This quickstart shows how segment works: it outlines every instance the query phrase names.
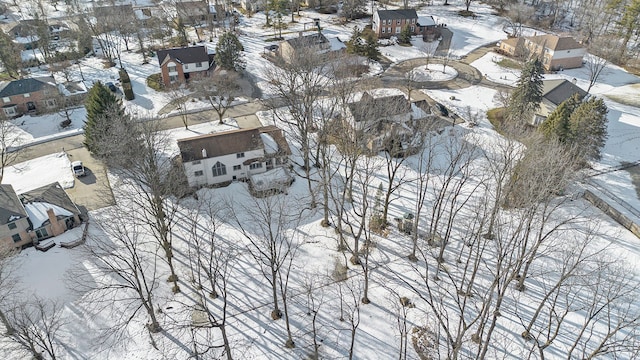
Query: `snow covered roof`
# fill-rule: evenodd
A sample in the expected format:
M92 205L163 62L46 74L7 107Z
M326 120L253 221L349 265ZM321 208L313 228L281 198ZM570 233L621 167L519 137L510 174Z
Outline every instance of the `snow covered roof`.
M45 222L49 219L47 213L47 209L52 209L56 216L73 216L73 213L56 205L44 202L32 202L24 205L24 207L35 230L36 228L42 227Z
M0 187L0 225L4 225L8 223L27 216L24 208L20 202L12 186L7 184L2 184Z
M436 25L435 21L432 16L419 16L417 21L418 25L423 26L434 26Z
M251 175L250 178L253 187L255 191L281 190L288 186L292 182L293 178L284 167L278 167L271 170L267 171L263 173Z
M278 145L274 139L270 134L266 133L261 133L260 135L264 144L264 150L266 154L273 154L277 153L278 149Z
M328 39L330 43L330 50L333 51L338 51L346 48L346 46L339 38L335 37Z

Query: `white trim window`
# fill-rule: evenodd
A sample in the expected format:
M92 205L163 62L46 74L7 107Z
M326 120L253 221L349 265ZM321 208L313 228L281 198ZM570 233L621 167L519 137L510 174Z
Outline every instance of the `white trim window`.
M250 170L261 169L263 164L261 162L258 162L250 164Z
M397 34L401 33L401 27L399 26L396 27L396 32Z
M216 162L212 168L212 174L214 177L226 175L226 166L220 162Z

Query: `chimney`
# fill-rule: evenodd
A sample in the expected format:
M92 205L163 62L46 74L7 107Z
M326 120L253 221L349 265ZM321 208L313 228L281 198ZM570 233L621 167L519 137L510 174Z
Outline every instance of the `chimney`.
M205 148L202 148L201 152L203 160L205 158L207 158L207 152Z
M577 79L575 78L573 78L571 82L575 85L577 83Z
M50 209L47 209L47 214L49 221L51 225L51 231L53 236L57 236L61 234L65 231L58 222L58 221L54 212L52 208L48 208Z

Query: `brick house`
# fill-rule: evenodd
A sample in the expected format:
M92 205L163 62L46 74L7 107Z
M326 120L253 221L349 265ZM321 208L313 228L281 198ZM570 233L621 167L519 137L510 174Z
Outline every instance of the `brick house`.
M259 174L278 168L285 167L288 163L288 158L291 153L289 146L281 130L274 126L267 126L253 129L241 129L209 134L178 140L178 146L183 167L190 186L195 187L231 182L235 180L250 179L252 175Z
M59 235L81 223L80 211L57 182L17 195L11 185L0 184L0 246L19 248Z
M16 80L9 82L0 83L0 98L2 102L2 115L11 118L27 114L35 114L44 113L55 110L58 104L56 99L61 95L53 77L40 77L38 78L27 78Z
M400 9L396 10L378 10L373 14L372 29L378 38L389 38L393 36L398 36L401 32L407 25L413 35L423 35L430 30L435 28L436 24L432 16L418 17L417 13L415 9Z
M552 71L582 67L583 58L586 53L586 49L580 44L570 37L562 37L554 35L542 35L538 36L513 38L501 41L499 45L500 52L512 56L540 56L544 67L548 71Z
M530 125L537 126L544 122L549 115L563 102L571 98L574 94L578 94L583 98L587 97L587 92L571 82L565 79L552 79L550 80L543 80L542 100L538 109L533 116L530 122Z
M214 55L208 53L206 46L196 46L192 47L166 49L157 51L159 65L161 70L161 77L166 88L173 84L187 81L192 75L207 75L209 71L214 65Z

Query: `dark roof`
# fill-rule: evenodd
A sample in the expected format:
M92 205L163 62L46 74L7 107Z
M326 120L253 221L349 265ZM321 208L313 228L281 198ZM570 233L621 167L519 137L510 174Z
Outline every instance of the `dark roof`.
M329 43L328 39L321 33L315 32L304 36L300 36L286 40L287 44L288 42L292 48L296 49L300 49L311 46L324 43L328 44Z
M267 133L273 137L282 153L290 154L290 149L280 129L274 126L268 126L259 128L233 130L224 132L209 134L178 140L178 144L183 162L187 162L192 161L254 150L264 149L264 144L260 135L262 133ZM206 153L206 157L203 157L203 148Z
M27 217L27 214L23 206L13 188L11 185L3 184L0 187L0 225L4 225L17 219Z
M123 16L124 18L134 15L132 4L124 4L122 5L114 5L95 7L93 8L94 14L97 17L103 18L104 17L119 17Z
M35 202L42 202L58 206L77 215L81 214L79 210L59 183L56 182L51 184L20 194L20 199L24 205L25 204Z
M380 114L389 115L396 115L411 112L411 107L404 95L394 95L382 97L374 97L365 91L359 101L348 104L350 110L355 122L370 120L375 116Z
M415 9L399 9L397 10L377 10L378 16L381 20L392 19L406 19L419 18Z
M205 62L209 63L209 57L208 52L205 46L196 46L192 47L177 48L158 50L157 52L159 65L161 66L165 63L171 59L173 59L182 64Z
M8 97L23 94L36 92L42 90L45 86L55 87L55 81L53 77L41 77L39 78L26 78L12 81L0 87L0 97Z
M555 79L551 80L543 80L543 87L542 96L549 101L557 106L572 96L577 93L584 97L587 95L587 92L583 90L576 85L565 79Z

